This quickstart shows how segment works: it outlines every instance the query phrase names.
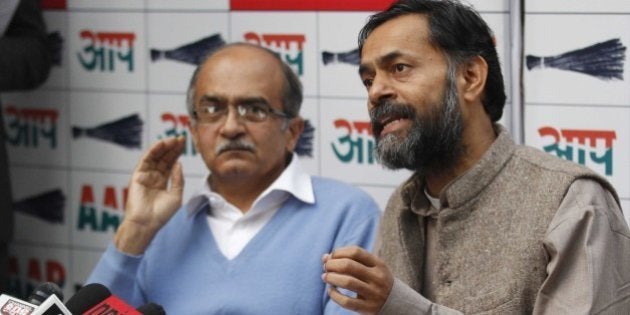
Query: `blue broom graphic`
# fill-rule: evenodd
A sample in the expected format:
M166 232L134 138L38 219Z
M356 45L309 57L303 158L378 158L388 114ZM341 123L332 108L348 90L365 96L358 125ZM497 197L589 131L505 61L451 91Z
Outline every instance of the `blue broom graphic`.
M198 65L207 54L226 44L219 33L206 37L192 43L188 44L169 50L150 49L150 57L153 62L163 59L169 59L194 65Z
M13 203L14 210L17 212L22 213L53 223L63 223L64 219L64 207L66 198L61 189L55 189L42 193L17 201Z
M526 65L529 70L540 68L553 68L587 74L605 80L610 80L614 79L623 80L624 65L626 48L621 42L620 39L616 38L602 42L586 47L568 52L555 56L541 57L530 55L526 55Z
M313 125L311 124L309 120L305 120L305 124L304 129L298 140L298 141L294 150L298 156L306 156L313 157L313 145L314 133L315 129Z
M85 128L73 126L72 129L73 138L88 137L114 143L127 148L140 148L143 123L138 114L132 114L132 115L124 117L120 119L90 128Z
M357 47L356 49L350 51L344 52L330 52L326 51L322 52L322 60L324 65L327 65L331 63L345 63L353 65L359 65L360 61L359 51Z

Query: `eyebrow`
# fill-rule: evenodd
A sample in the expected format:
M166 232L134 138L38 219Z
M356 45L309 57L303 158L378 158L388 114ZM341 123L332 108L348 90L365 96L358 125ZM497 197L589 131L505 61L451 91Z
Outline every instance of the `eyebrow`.
M245 104L262 103L268 106L270 106L269 102L263 97L254 96L252 97L237 97L234 101L235 104ZM206 102L210 102L222 104L228 104L228 99L224 97L213 95L203 95L200 100L200 103Z
M394 61L396 59L403 55L403 53L397 50L388 53L383 56L379 57L376 61L377 65L381 65L390 63ZM367 73L369 73L373 71L371 67L365 64L361 64L359 67L359 75L362 76Z
M204 102L219 103L226 103L226 99L218 96L210 95L203 95L199 101L200 104Z
M269 102L264 98L262 97L243 97L241 98L236 98L235 103L240 104L245 104L262 103L268 106L270 106Z

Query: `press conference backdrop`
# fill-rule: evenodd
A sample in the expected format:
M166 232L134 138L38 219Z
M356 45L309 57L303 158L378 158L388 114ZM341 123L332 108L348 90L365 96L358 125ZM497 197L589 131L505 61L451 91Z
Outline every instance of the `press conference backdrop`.
M70 297L83 283L122 219L129 175L144 150L156 140L180 134L189 138L182 159L186 179L185 198L191 195L208 173L194 148L187 129L190 121L185 108L185 91L196 62L208 51L230 42L245 41L271 48L292 66L303 82L305 98L301 115L308 120L312 142L301 143L302 160L309 173L347 181L369 191L383 208L395 187L409 176L409 171L387 171L376 163L366 107L366 93L358 77L357 33L369 15L388 6L390 0L299 1L213 0L43 0L50 39L57 43L57 60L48 81L37 91L2 95L16 214L16 235L11 250L12 295L25 296L41 280L58 283ZM630 113L630 89L624 77L626 48L630 40L630 5L621 0L593 1L582 0L528 1L524 13L525 35L521 36L520 6L516 0L471 1L494 30L509 97L503 122L517 137L541 150L588 166L607 177L618 190L625 208L630 200L628 141ZM524 92L524 104L519 96Z

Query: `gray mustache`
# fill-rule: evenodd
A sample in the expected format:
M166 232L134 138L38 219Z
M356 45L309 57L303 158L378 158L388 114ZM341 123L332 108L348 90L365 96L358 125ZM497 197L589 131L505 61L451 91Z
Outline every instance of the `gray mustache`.
M403 103L397 103L393 101L389 100L385 100L378 103L376 107L369 113L370 116L373 134L376 138L379 136L384 127L380 122L381 118L384 116L397 116L403 118L411 118L416 116L415 109L411 105Z
M219 144L215 150L215 153L218 154L231 150L244 150L252 152L256 151L255 150L255 146L254 144L247 141L242 140L238 140L236 141L232 141L226 142Z

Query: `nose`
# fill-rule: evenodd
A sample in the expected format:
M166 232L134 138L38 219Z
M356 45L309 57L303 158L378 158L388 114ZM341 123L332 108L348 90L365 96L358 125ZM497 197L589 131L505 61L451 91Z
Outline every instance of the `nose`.
M245 129L243 120L240 116L236 108L230 107L227 114L224 119L223 123L220 129L221 135L229 139L237 138L238 137L245 133Z
M394 88L390 79L383 75L375 75L373 79L372 78L372 83L368 90L368 96L369 102L368 106L370 110L377 106L381 102L388 99L392 99L396 96Z

